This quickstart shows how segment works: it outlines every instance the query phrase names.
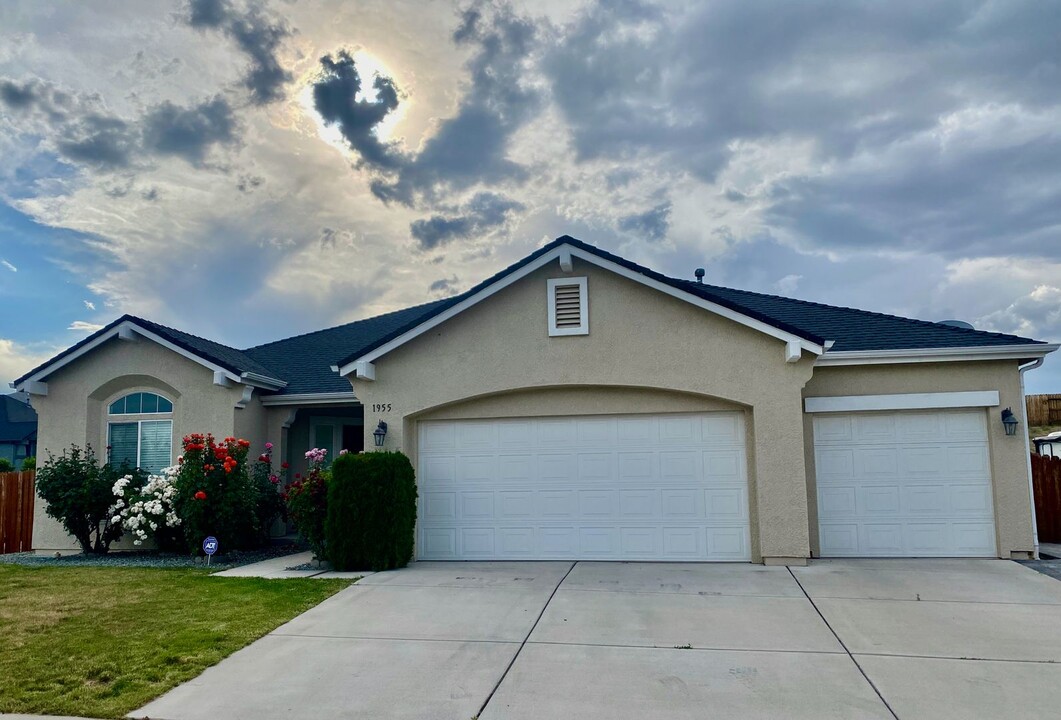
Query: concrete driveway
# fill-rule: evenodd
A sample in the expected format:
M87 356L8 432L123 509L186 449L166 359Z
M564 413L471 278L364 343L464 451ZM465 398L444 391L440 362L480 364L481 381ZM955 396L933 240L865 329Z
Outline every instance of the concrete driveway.
M939 718L1056 717L1061 701L1061 629L1061 583L1012 562L989 560L885 560L881 561L818 561L805 568L707 564L603 563L417 563L408 569L369 576L132 715L165 720L232 718L394 718L510 720L564 718L644 719L649 718Z

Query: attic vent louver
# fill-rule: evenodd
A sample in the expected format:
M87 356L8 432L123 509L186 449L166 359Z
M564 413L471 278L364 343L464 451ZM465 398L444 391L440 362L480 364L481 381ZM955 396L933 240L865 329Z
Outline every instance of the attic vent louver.
M587 277L574 278L552 279L548 281L549 307L549 336L580 335L588 334L588 314Z

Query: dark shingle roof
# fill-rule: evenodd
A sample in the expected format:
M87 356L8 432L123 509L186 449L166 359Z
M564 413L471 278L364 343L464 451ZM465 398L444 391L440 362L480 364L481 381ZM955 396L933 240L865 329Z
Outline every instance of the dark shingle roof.
M831 352L854 351L997 346L1004 345L1043 344L1039 341L1018 336L970 329L885 314L709 285L699 285L693 281L681 281L694 293L703 288L702 292L724 298L739 306L748 308L835 341Z
M177 346L218 366L237 374L245 372L255 373L279 380L273 372L241 351L191 334L131 315L126 314L118 318L91 335L26 373L15 381L16 385L57 361L77 351L122 323L128 321L158 335Z
M33 438L37 431L37 412L27 404L10 395L0 395L0 442L24 442Z
M832 352L1044 344L1039 341L1017 336L955 327L942 324L728 288L672 278L564 235L459 295L391 313L240 350L127 314L15 381L20 382L128 319L182 348L235 373L251 372L288 382L281 394L350 392L350 383L331 369L333 365L344 365L378 348L541 257L560 245L568 244L638 274L712 302L819 345L833 340Z
M396 328L418 323L420 319L448 300L443 300L398 311L254 347L243 352L271 369L289 383L282 394L351 392L350 382L331 369L337 359L348 353L351 347L360 347L390 333Z

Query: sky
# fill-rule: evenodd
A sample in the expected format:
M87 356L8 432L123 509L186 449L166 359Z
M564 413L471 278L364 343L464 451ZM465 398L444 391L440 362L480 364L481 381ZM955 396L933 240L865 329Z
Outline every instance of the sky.
M673 276L690 278L700 266L711 283L930 320L961 319L981 328L1061 342L1061 13L1056 3L1035 0L908 2L582 1L493 2L246 0L116 0L106 3L5 0L0 6L0 386L125 312L242 348L459 293L557 236L568 234ZM1028 392L1061 392L1058 352L1028 376Z

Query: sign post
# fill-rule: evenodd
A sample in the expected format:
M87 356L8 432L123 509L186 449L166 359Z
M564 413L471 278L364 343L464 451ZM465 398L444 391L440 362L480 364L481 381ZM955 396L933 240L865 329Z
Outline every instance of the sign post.
M213 536L208 536L203 540L202 547L207 559L206 564L210 565L212 555L216 553L218 549L218 540Z

